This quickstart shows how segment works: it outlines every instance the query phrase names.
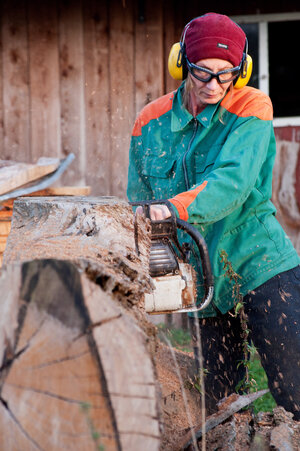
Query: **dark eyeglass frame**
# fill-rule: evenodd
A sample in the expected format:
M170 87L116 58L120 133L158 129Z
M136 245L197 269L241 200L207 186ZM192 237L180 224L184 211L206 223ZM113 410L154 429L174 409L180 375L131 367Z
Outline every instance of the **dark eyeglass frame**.
M188 70L191 74L191 75L197 79L202 82L207 83L213 78L217 79L218 83L223 84L228 83L234 80L239 76L241 69L242 62L239 66L238 66L215 73L206 68L202 67L190 62L187 57L186 59ZM194 73L194 70L199 70L208 74L208 78L201 78ZM223 74L229 74L233 72L235 72L235 73L230 79L226 80L222 80L218 77Z

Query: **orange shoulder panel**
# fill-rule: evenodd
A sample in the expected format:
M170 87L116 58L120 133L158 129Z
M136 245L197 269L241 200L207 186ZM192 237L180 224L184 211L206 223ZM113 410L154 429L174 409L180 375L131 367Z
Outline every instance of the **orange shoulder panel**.
M165 113L171 110L174 96L174 91L161 97L146 105L142 110L135 122L133 129L132 136L141 136L141 128L145 125L149 123L151 119L156 119Z
M263 120L273 120L273 108L272 103L269 97L261 91L257 89L247 86L241 89L234 89L229 91L221 103L224 108L231 113L235 114L240 117L248 117L253 116Z

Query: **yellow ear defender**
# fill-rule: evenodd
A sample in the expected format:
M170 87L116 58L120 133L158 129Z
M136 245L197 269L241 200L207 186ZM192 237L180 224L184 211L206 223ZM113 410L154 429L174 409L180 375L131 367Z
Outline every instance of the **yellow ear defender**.
M236 89L240 89L247 85L252 73L253 64L252 57L248 54L247 53L242 64L241 72L238 78L234 84L234 88Z
M178 42L174 44L173 45L170 51L168 61L168 69L170 74L173 79L178 80L183 80L183 70L182 59L183 53L181 48L181 44L182 43Z
M168 69L170 74L173 79L178 80L182 80L186 78L187 72L185 60L185 54L184 43L180 42L174 43L170 51L168 61ZM247 85L252 73L253 64L251 56L247 54L247 50L245 54L244 52L243 60L241 64L241 71L239 76L234 84L234 89L240 89ZM246 42L246 50L248 46Z

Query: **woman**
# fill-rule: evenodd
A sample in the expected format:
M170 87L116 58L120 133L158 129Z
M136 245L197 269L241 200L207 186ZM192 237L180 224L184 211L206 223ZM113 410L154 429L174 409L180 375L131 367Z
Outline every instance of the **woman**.
M243 374L243 368L237 364L243 359L242 324L233 312L235 304L242 298L252 341L257 348L268 377L270 390L277 403L293 413L295 419L300 420L300 259L288 238L275 217L275 208L271 202L272 172L276 149L272 120L272 105L270 99L260 91L246 86L240 89L234 87L245 65L246 37L242 29L225 15L208 13L191 21L184 29L181 45L183 69L187 76L177 91L159 98L145 107L135 122L131 141L128 186L128 198L132 201L168 198L176 215L194 225L204 237L208 246L215 282L215 293L212 305L199 314L205 368L208 372L205 380L208 411L215 411L216 401L233 392ZM224 269L224 254L238 278L239 300L233 295L234 283ZM151 207L151 216L155 219L167 218L170 214L169 208L163 204ZM193 330L196 321L191 318Z

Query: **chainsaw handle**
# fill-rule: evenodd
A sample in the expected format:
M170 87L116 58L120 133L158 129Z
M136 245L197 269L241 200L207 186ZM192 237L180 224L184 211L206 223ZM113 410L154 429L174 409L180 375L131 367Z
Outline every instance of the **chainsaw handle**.
M205 292L199 308L197 308L197 311L203 310L205 308L209 305L212 299L214 290L214 282L213 277L208 250L206 243L203 237L198 230L187 222L179 218L176 218L176 222L177 228L183 230L190 235L193 240L196 244L199 251L202 267L204 284L204 288Z

